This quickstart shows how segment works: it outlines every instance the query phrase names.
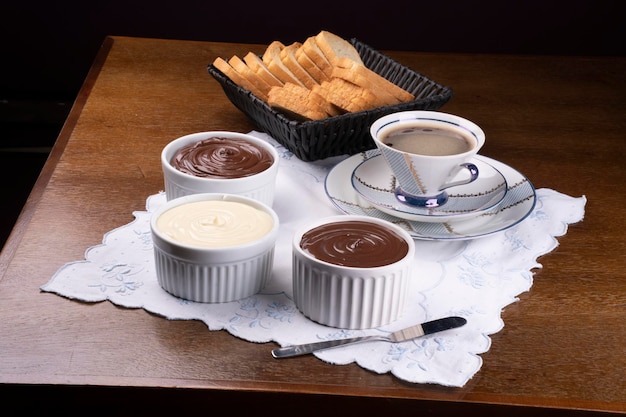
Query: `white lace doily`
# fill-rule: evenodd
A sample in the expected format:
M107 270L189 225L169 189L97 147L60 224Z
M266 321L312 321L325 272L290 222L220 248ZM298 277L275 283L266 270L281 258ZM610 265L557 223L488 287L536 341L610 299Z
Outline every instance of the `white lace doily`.
M281 157L274 208L279 216L281 228L277 242L272 280L261 293L240 301L221 304L194 303L171 296L158 285L155 273L149 222L151 213L166 200L163 192L148 196L145 211L134 212L135 221L107 233L102 244L87 249L84 260L64 264L41 289L69 298L90 302L109 301L119 306L143 309L170 319L201 320L212 330L225 330L238 338L252 342L276 342L282 346L329 339L393 331L428 320L450 315L464 316L469 322L461 328L402 343L374 342L322 351L315 354L321 360L334 364L356 363L363 368L379 373L390 372L404 381L462 387L480 368L483 360L479 355L490 349L490 335L502 330L501 310L531 288L533 281L533 269L541 267L536 258L553 250L559 244L555 238L566 234L568 225L583 220L586 197L574 198L549 189L537 189L537 204L528 218L512 228L480 239L464 241L416 241L416 256L413 281L407 309L398 321L379 329L352 331L329 328L310 321L299 313L291 298L291 240L294 230L314 218L339 214L324 192L324 179L329 169L343 158L337 158L311 163L302 162L266 135L251 132L277 145ZM268 360L274 360L270 353L273 346L268 345Z

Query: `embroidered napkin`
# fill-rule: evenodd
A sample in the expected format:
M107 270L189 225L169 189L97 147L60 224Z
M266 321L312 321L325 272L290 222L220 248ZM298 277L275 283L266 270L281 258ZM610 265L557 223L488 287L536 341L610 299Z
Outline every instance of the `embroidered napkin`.
M491 341L489 336L503 329L501 310L516 301L519 294L529 290L533 282L533 269L541 267L536 258L553 250L559 244L555 238L566 233L569 224L582 221L586 197L573 198L550 189L538 189L536 206L528 217L514 227L474 240L448 241L416 241L416 255L407 309L399 320L381 328L365 330L346 330L331 328L312 322L299 313L292 300L291 277L291 241L294 230L315 218L340 214L325 193L324 181L328 170L346 157L337 157L315 162L302 162L270 137L260 132L250 133L274 144L281 156L274 207L281 222L276 248L273 275L267 286L258 294L242 300L220 304L195 303L177 298L162 290L156 279L149 223L151 214L166 201L164 192L148 196L145 211L134 211L135 221L107 233L102 244L87 249L85 259L63 265L40 290L69 298L90 302L110 301L116 305L129 308L141 308L169 319L201 320L212 330L225 330L240 339L260 343L273 341L283 346L332 339L390 332L422 322L450 315L464 316L469 322L463 327L402 343L374 342L342 347L314 353L319 359L337 365L355 362L361 367L377 373L391 373L404 381L462 387L482 366L481 354L488 351ZM274 360L269 352L275 345L268 345L268 360Z

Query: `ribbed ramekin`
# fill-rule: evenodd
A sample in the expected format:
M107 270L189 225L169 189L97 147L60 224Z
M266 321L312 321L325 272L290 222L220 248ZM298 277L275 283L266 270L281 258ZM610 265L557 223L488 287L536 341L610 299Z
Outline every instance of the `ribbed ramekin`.
M271 206L274 198L276 177L278 172L279 156L275 148L267 142L254 136L242 133L225 131L209 131L195 133L183 136L174 140L165 146L161 153L161 162L164 178L165 191L167 200L198 193L226 193L246 196L260 201ZM177 151L186 146L213 137L233 138L245 140L269 150L275 162L267 169L259 173L245 177L229 179L197 177L180 171L173 167L170 162Z
M234 301L256 294L263 288L270 278L272 272L275 244L278 232L279 220L273 209L267 205L251 198L237 195L213 193L202 193L177 198L169 201L152 214L151 221L151 231L153 243L156 273L159 284L165 290L175 296L196 302L215 303ZM234 246L214 248L206 248L177 242L158 229L157 224L158 218L169 209L192 202L211 200L223 200L243 203L269 214L273 222L273 226L269 232L255 241Z
M411 266L414 260L415 244L408 232L390 222L366 216L352 215L342 215L318 219L295 233L293 239L293 269L292 273L294 302L299 310L310 319L324 325L347 329L362 329L378 327L391 323L401 316L405 307L407 290L411 274ZM300 243L304 234L315 227L335 222L342 222L356 220L379 224L397 233L408 245L408 251L402 259L393 263L376 267L350 267L333 264L317 259L302 248Z

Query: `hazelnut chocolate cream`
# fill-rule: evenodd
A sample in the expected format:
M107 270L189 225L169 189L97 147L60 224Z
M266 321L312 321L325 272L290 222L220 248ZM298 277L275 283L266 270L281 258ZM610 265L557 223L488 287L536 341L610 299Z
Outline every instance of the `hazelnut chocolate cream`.
M394 263L404 258L408 252L408 243L399 235L392 230L376 223L354 220L356 221L334 222L316 227L306 232L302 237L300 243L301 248L316 258L325 262L341 266L366 268L384 266Z
M246 140L234 138L211 137L183 147L173 156L170 162L174 168L184 173L199 177L224 179L245 177L257 174L269 168L274 162L273 157L268 150Z

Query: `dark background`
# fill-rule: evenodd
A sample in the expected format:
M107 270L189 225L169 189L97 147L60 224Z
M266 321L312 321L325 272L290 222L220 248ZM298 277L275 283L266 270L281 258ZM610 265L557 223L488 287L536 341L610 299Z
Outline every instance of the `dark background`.
M626 0L521 1L407 0L382 1L367 4L363 1L316 0L312 2L288 1L240 1L182 0L164 2L142 0L84 1L20 1L4 0L0 6L0 171L2 182L0 193L0 248L4 242L57 136L95 56L107 35L238 42L267 44L276 38L284 42L301 41L325 28L345 38L355 37L376 49L473 53L623 56L625 51Z

